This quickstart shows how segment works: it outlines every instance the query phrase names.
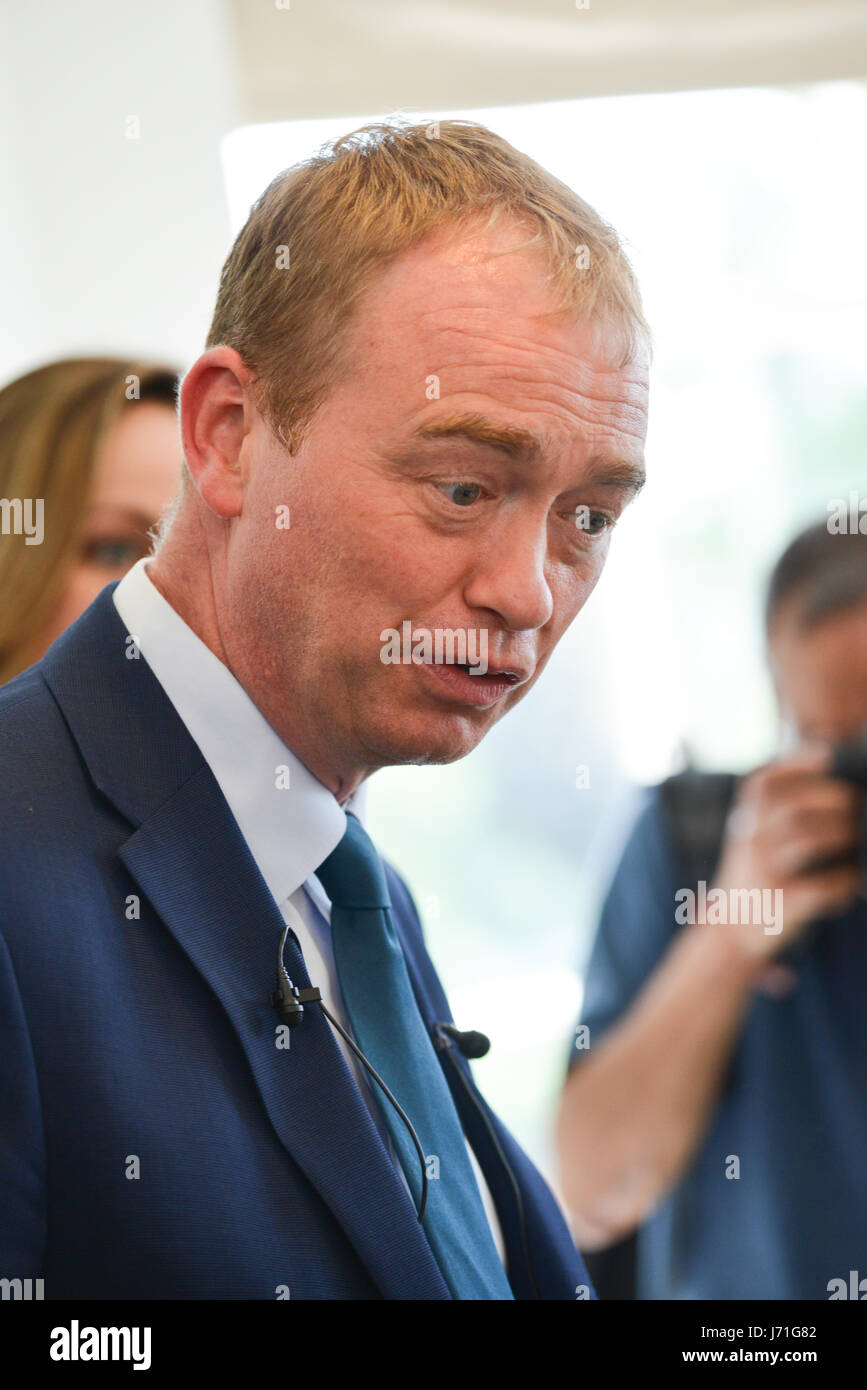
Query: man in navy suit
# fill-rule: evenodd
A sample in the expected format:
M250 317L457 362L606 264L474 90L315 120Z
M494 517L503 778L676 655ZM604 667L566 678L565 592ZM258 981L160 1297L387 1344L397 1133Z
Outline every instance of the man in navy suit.
M151 557L102 594L37 664L0 691L0 1026L4 1063L0 1085L0 1278L44 1278L46 1298L570 1299L594 1293L549 1189L477 1091L449 1011L406 886L378 857L363 827L365 779L387 764L448 762L465 755L530 688L597 581L617 517L641 483L647 385L647 335L635 282L615 235L579 198L488 130L456 121L435 126L368 127L276 180L254 207L225 264L207 348L184 377L180 405L185 480ZM413 651L396 658L390 635L410 633Z

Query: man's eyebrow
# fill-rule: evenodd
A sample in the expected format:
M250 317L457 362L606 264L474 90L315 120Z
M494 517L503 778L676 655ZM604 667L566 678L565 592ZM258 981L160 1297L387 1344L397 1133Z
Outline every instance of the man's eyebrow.
M633 498L640 492L646 481L646 473L643 465L624 461L614 461L598 458L592 462L585 477L582 481L582 486L590 486L609 487L626 493Z
M416 432L417 438L432 439L459 436L503 451L513 458L521 458L531 461L541 453L541 441L529 431L492 420L479 413L449 415L430 422Z
M501 450L512 458L531 462L540 457L543 450L542 441L530 431L493 420L479 414L455 414L431 421L416 432L416 437L427 439L460 437ZM635 496L646 483L645 469L639 464L598 458L593 461L582 484L614 488Z

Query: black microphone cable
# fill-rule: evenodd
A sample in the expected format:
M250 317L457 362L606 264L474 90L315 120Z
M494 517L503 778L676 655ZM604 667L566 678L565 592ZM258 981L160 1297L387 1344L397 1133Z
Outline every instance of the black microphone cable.
M428 1182L426 1160L417 1134L409 1118L392 1093L385 1082L346 1031L328 1010L317 987L298 989L292 982L283 964L283 952L287 936L291 933L297 945L297 938L287 925L281 935L278 952L278 964L277 987L272 996L272 1002L282 1022L292 1030L303 1021L305 1003L318 1002L326 1018L342 1037L373 1079L381 1089L407 1128L420 1161L422 1185L417 1217L420 1224L423 1220L427 1202Z
M332 1026L343 1038L351 1050L380 1088L407 1128L421 1164L422 1187L417 1219L422 1222L427 1203L428 1181L425 1157L417 1134L409 1118L384 1081L351 1037L326 1007L318 986L300 989L293 984L283 963L283 952L287 936L291 934L300 950L300 944L288 924L281 934L278 953L277 988L272 995L272 1002L282 1022L292 1030L303 1021L305 1003L316 1002ZM448 1022L436 1022L434 1026L434 1044L437 1050L446 1053L467 1095L480 1117L490 1140L510 1182L517 1209L522 1246L530 1282L536 1299L541 1299L530 1249L524 1206L519 1184L494 1128L453 1054L455 1044L466 1057L477 1058L486 1055L490 1048L490 1040L483 1034L472 1030L463 1032Z

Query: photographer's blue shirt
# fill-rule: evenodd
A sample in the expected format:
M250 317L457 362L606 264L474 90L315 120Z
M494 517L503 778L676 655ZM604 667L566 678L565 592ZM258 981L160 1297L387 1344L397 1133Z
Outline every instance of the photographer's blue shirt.
M845 915L816 924L785 959L792 962L793 988L779 998L758 988L746 1015L709 1128L683 1178L639 1231L637 1246L637 1297L648 1299L828 1299L844 1285L851 1290L864 1278L862 1297L867 1297L867 904L861 898ZM665 806L657 788L651 790L630 836L604 906L589 965L580 1023L588 1025L590 1052L625 1013L680 931L675 919L678 866ZM572 1049L570 1062L588 1054Z

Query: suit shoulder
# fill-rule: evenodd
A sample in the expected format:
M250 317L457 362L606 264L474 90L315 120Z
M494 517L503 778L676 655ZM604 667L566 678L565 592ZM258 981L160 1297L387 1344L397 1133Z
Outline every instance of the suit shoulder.
M37 663L0 688L0 744L3 759L4 785L19 772L32 773L41 763L49 763L61 749L70 745L69 733L55 700Z
M75 745L60 710L37 664L0 688L0 759L3 765L0 780L0 859L6 862L8 870L17 860L28 861L39 842L44 844L53 831L71 823L71 809L86 796L87 778Z

